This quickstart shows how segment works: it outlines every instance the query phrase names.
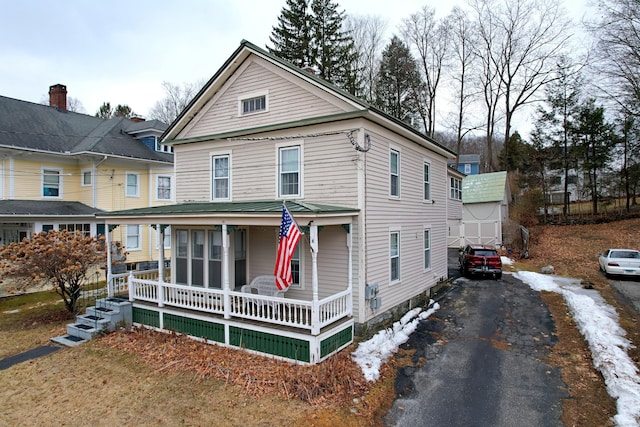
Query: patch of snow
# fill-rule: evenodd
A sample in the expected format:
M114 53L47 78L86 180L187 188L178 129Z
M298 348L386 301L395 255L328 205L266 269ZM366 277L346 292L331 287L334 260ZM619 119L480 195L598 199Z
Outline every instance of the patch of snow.
M615 424L622 427L640 425L640 380L637 367L626 351L631 347L630 341L625 338L626 332L618 323L618 316L614 307L608 304L596 290L582 288L579 280L523 271L513 274L533 289L538 291L543 290L559 293L563 296L580 331L587 341L591 351L594 367L601 372L605 381L608 393L617 401L617 415L612 418Z

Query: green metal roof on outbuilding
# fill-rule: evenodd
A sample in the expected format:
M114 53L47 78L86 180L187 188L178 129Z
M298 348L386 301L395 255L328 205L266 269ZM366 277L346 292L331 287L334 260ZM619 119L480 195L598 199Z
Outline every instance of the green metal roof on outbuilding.
M462 200L464 204L473 203L498 202L504 200L507 182L507 171L488 173L466 176L462 182Z

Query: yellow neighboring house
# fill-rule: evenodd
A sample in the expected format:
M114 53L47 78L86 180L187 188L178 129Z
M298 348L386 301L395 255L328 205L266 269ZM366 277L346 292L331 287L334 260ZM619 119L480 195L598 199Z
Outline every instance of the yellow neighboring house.
M101 235L105 233L104 220L96 220L96 213L107 211L157 206L174 202L174 173L172 149L159 143L159 138L168 126L156 120L129 119L120 117L107 119L67 111L67 88L59 83L49 88L50 105L42 105L0 96L0 245L15 242L44 230L79 230L89 235ZM120 258L119 269L145 269L150 266L145 262L158 259L158 231L147 225L127 225L111 229L110 240L125 248L126 259ZM165 253L169 252L169 239L166 238Z

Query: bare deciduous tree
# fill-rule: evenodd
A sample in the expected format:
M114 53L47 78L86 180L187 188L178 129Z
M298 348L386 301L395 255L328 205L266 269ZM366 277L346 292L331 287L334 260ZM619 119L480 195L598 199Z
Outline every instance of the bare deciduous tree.
M478 126L467 126L468 118L467 110L476 95L472 90L472 86L470 81L474 64L476 58L473 53L473 48L475 41L471 23L463 10L456 6L448 17L450 32L451 53L453 58L451 65L450 72L454 95L455 113L451 125L456 135L455 153L461 153L463 139L467 133L476 130Z
M496 166L492 150L493 133L496 123L497 103L502 105L505 122L504 127L504 141L510 138L513 116L522 106L537 100L535 96L542 87L554 78L557 57L561 54L569 38L568 31L570 23L559 3L552 0L515 0L511 1L479 0L471 0L481 41L478 55L483 62L482 84L485 91L485 102L487 109L487 144L493 171Z
M358 61L357 68L360 74L361 88L359 96L370 102L374 101L376 97L376 76L379 66L382 50L384 47L384 35L387 23L384 19L378 16L368 15L363 16L355 15L347 15L344 23L346 30L350 33L354 43L355 49L358 54Z
M421 10L403 21L402 28L402 33L411 48L417 52L419 66L425 85L424 113L422 115L426 135L432 135L435 129L436 109L436 97L447 55L449 34L448 20L441 21L435 20L435 10L425 5Z
M148 114L149 119L155 119L167 124L172 123L189 103L203 84L198 83L188 84L186 83L180 86L165 81L161 84L165 92L165 97L161 100L156 102Z

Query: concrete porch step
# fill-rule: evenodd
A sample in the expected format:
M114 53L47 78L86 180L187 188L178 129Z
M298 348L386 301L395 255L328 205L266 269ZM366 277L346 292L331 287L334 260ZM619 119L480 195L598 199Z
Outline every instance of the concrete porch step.
M76 316L76 323L85 325L93 327L100 330L109 330L111 325L110 319L98 316L91 314L80 315Z
M92 326L84 324L78 323L74 323L72 324L68 324L66 328L67 330L67 334L73 336L88 340L103 332L103 329L98 329Z
M82 338L72 335L67 334L67 335L60 336L51 338L50 341L68 347L75 347L89 340Z

